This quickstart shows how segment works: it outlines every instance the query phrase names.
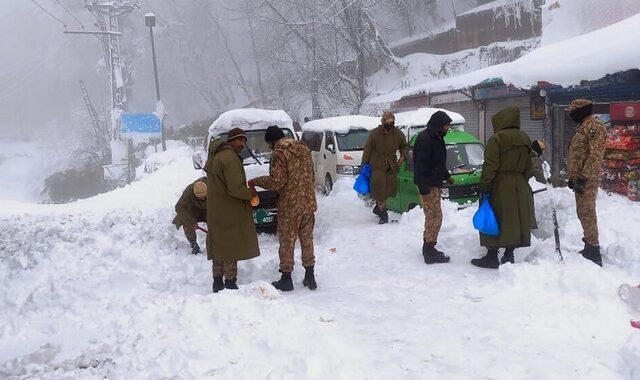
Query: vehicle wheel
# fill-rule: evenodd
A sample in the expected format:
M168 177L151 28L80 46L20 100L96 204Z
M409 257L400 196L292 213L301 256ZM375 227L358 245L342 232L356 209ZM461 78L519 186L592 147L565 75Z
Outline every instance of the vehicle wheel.
M417 204L413 203L412 203L408 205L408 210L406 211L410 211L416 207L417 207Z
M333 183L330 175L327 173L325 177L324 190L324 194L327 195L331 192L333 185Z

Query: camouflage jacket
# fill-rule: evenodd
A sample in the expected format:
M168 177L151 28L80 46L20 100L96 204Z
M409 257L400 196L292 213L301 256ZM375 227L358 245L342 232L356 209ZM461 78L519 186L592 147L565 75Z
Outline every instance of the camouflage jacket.
M309 149L301 142L288 138L283 138L276 142L270 161L270 175L254 178L255 185L260 187L278 192L278 215L297 213L315 212L317 208L315 189L314 166Z
M199 181L207 183L207 177L202 177L187 186L175 206L175 210L177 214L172 223L174 223L178 228L183 225L187 225L192 226L196 224L198 220L198 216L204 212L206 214L207 205L207 201L197 198L194 194L193 188L195 183Z
M583 176L589 181L599 182L601 177L603 161L606 148L607 131L603 123L594 115L587 116L577 127L576 131L570 142L567 162L569 178L574 180Z

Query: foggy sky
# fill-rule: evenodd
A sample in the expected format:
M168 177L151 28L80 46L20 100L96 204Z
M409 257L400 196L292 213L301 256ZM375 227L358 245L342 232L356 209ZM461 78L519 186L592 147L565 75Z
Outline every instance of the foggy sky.
M86 114L78 83L79 78L84 80L97 112L108 109L110 102L109 87L104 69L98 66L103 56L99 40L92 36L63 34L63 26L27 0L11 0L0 9L0 15L4 21L0 26L0 53L4 59L0 71L0 138L40 135L46 136L75 127ZM212 108L204 93L216 86L216 70L230 70L228 59L221 63L217 61L225 51L205 38L213 27L200 10L205 4L213 4L215 0L141 0L142 8L127 16L120 28L125 34L122 39L123 48L133 53L128 59L135 67L135 76L128 105L135 112L154 112L155 96L148 32L144 25L144 14L152 10L157 15L156 42L161 92L169 116L168 124L175 125L214 115L221 110ZM249 81L255 75L243 28L236 25L229 18L224 7L219 7L211 14L221 19L241 65ZM92 15L82 7L82 0L62 0L69 10L84 23L87 29L94 29ZM380 30L389 39L403 37L401 25L384 14L377 14L375 19L387 25ZM68 24L69 29L79 29L78 25L55 1L39 0L41 4ZM425 22L417 27L425 30L451 13L451 0L441 0L438 4L440 14L432 20L425 17ZM456 10L462 11L487 0L456 0ZM242 106L245 100L238 92L236 102L227 106Z

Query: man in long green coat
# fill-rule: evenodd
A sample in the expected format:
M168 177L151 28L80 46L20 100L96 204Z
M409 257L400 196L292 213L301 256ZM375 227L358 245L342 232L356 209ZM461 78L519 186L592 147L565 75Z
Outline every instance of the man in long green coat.
M514 262L514 248L529 246L532 226L532 201L528 180L531 176L532 167L531 156L531 142L529 136L520 130L520 110L516 107L507 107L495 115L492 119L494 133L487 143L479 188L481 200L489 199L496 216L501 231L498 236L490 236L480 233L480 243L488 250L486 256L471 260L472 264L480 267L497 269L499 265L498 258L498 248L506 248L500 263Z
M379 224L388 223L388 214L386 210L386 199L397 195L397 175L399 168L406 159L408 155L409 146L403 133L399 129L395 127L395 116L390 112L384 112L381 119L381 125L376 128L369 133L364 149L361 165L369 164L371 168L370 187L371 197L377 202L372 212L380 218ZM401 158L397 159L396 155L399 150Z
M209 260L213 260L213 292L215 293L225 288L230 289L238 289L236 284L237 276L237 261L255 258L260 255L257 236L251 208L249 201L256 192L247 186L246 177L242 160L239 154L245 146L247 139L243 129L235 128L229 131L226 143L220 139L210 141L208 159L204 169L207 174L207 223L208 227L207 242L207 256Z

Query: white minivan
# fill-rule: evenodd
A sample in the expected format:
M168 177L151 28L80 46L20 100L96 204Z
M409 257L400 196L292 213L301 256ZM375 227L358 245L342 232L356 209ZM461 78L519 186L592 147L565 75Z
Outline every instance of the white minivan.
M265 142L264 138L267 128L272 125L277 125L287 138L296 138L291 118L284 110L271 110L248 108L227 111L221 114L211 125L208 130L208 141L219 138L226 139L228 131L238 126L244 130L247 137L246 147L240 154L243 161L247 179L269 174L269 160L272 152L269 144ZM258 230L272 230L277 224L277 193L273 191L257 188L260 204L253 208L254 221ZM205 152L195 152L193 157L194 167L199 170L204 167L204 161L207 157Z
M328 194L339 177L352 177L358 174L364 148L369 132L379 125L379 118L359 115L348 115L315 120L305 123L302 127L302 141L308 146L311 151L315 169L315 184Z

